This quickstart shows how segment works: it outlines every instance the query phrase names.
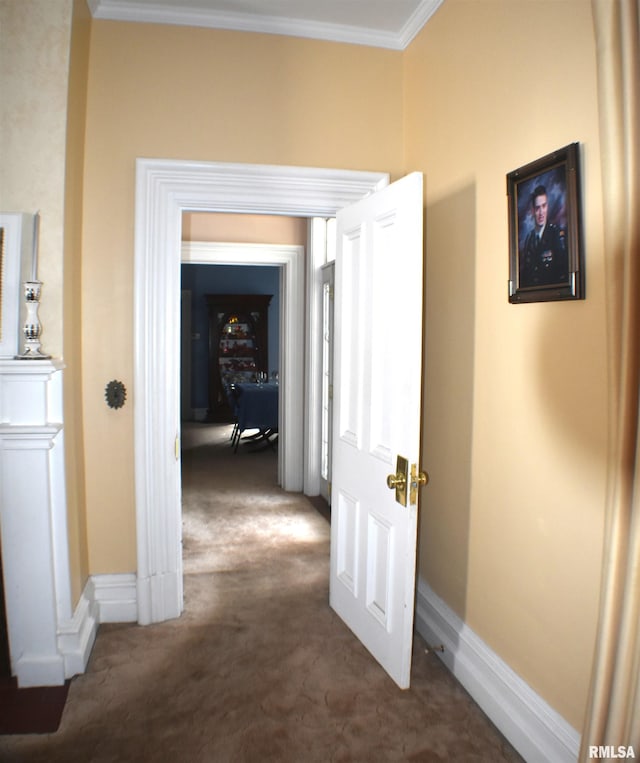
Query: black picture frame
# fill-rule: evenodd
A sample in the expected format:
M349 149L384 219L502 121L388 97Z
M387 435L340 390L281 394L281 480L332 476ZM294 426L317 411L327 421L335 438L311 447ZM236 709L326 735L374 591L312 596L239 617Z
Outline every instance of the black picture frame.
M580 164L580 148L578 143L572 143L507 174L510 261L508 294L510 304L565 300L585 299L585 275L582 230Z

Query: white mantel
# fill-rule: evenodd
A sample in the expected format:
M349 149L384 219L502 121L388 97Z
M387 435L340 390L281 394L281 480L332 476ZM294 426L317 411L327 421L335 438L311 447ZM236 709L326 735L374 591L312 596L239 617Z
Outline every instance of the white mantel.
M88 613L72 614L67 527L64 452L63 409L62 400L63 364L55 360L24 360L0 359L0 532L5 596L12 674L17 677L19 686L58 685L84 668L95 633L95 618Z

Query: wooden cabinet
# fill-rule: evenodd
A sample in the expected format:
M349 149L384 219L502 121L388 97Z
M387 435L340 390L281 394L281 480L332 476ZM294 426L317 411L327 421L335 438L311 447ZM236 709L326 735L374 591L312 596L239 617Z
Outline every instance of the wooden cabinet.
M225 295L207 294L206 298L209 312L209 405L208 418L212 421L232 421L232 416L228 401L228 389L231 384L255 380L257 373L268 373L268 308L273 295Z

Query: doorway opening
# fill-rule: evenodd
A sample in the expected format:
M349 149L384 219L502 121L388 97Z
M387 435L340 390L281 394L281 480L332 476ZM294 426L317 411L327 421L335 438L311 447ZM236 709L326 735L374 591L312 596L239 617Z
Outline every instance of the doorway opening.
M277 467L279 376L281 336L280 315L280 266L267 264L268 248L261 249L266 263L258 265L243 261L233 265L182 263L181 380L181 448L183 453L200 441L216 440L226 431L227 446L236 454L241 453L250 445L253 453L259 448L271 448L276 457L273 461L275 480L278 473ZM251 392L250 399L254 404L254 415L263 416L264 426L257 420L246 421L246 414L239 420L238 411L244 389ZM237 257L242 258L242 245L238 245Z
M281 304L280 291L281 266L270 265L271 251L275 249L274 260L278 262L280 251L274 244L248 245L240 242L232 246L207 243L219 236L239 241L248 234L253 238L284 240L300 248L297 255L305 259L307 278L313 282L320 272L322 282L321 313L317 328L321 335L321 380L320 445L314 470L319 476L319 487L312 484L306 467L304 492L325 519L330 522L330 502L328 488L330 483L331 379L331 356L333 297L333 266L335 259L335 220L233 214L191 213L183 215L183 238L181 274L182 329L181 334L181 479L183 503L183 552L192 543L191 526L185 515L193 489L190 481L195 448L207 448L212 458L226 459L229 451L252 454L244 462L251 471L260 461L260 471L264 472L264 459L256 458L257 453L270 448L273 455L268 459L277 473L278 429L271 430L269 420L259 427L238 428L238 404L242 403L242 391L251 392L252 411L271 418L275 390L277 406L281 338L286 329L280 325ZM227 340L227 331L238 328L240 338ZM306 429L317 418L312 411L307 411ZM268 301L268 315L261 314L262 300ZM316 338L309 329L305 342L315 342ZM312 283L306 283L307 301L313 289ZM231 350L240 344L237 358ZM235 264L219 263L232 258ZM273 483L268 478L266 488L271 489ZM307 460L314 457L314 451L307 454ZM238 320L235 326L224 322ZM232 458L229 468L237 467ZM266 376L266 384L258 379Z
M288 215L303 217L333 217L338 210L389 184L388 174L326 169L145 159L136 160L134 307L135 387L134 438L136 485L137 587L138 623L146 624L178 617L183 607L179 454L180 257L182 212L203 211ZM282 403L283 431L293 433L281 445L283 487L287 490L300 490L303 485L305 446L305 411L319 406L305 402L305 387L287 389L287 380L299 372L302 379L305 364L317 370L318 358L304 357L304 268L289 258L282 267L287 297L287 311L303 316L301 320L285 320L291 335L286 347L300 347L299 353L286 351L282 364L280 383L287 393ZM317 388L309 393L318 396Z
M228 398L230 385L261 380L276 381L279 377L280 333L280 270L278 266L260 265L196 265L183 263L181 288L183 304L181 342L181 417L183 421L231 422L233 414Z
M304 366L304 247L299 245L224 243L200 241L184 241L181 245L181 267L194 265L268 268L278 272L278 321L277 352L278 396L277 410L279 441L278 482L286 491L301 491L303 486L302 440L303 434L303 422L300 414L303 408ZM211 419L211 404L208 404L207 415ZM207 348L207 358L212 355Z

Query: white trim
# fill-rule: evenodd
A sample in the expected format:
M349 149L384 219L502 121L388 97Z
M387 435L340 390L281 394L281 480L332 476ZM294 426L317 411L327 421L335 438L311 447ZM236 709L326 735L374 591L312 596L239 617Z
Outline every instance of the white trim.
M326 243L327 225L325 219L313 218L309 221L308 232L306 283L307 317L305 371L305 395L308 403L305 407L305 426L307 446L305 455L304 476L304 495L317 496L320 492L321 452L322 354L322 268L326 260Z
M377 47L403 51L444 0L422 0L416 9L399 31L392 31L381 29L263 14L246 13L202 8L188 7L183 3L179 8L177 2L170 6L158 3L143 3L136 0L89 0L89 6L94 18L134 22L156 23L284 35Z
M92 576L90 582L91 596L96 605L99 623L112 623L137 622L137 595L136 574L105 574Z
M402 50L406 49L413 39L422 29L430 18L432 17L445 0L422 0L404 26L400 32L397 42L398 48Z
M63 657L65 678L70 678L85 671L97 633L99 621L98 607L91 597L91 586L89 581L85 587L72 618L59 624L57 634L58 648Z
M271 265L281 267L280 366L279 445L280 455L278 466L279 483L285 491L298 492L303 489L303 455L309 444L304 439L304 376L303 372L304 346L303 328L304 322L304 246L289 245L229 243L192 241L182 243L181 258L183 264Z
M85 671L97 634L99 623L116 623L133 622L137 621L136 578L135 574L106 574L91 576L86 584L72 618L59 624L57 632L58 649L64 661L64 677L68 679Z
M325 169L145 159L136 160L134 296L134 434L136 489L138 620L142 625L178 617L183 608L181 533L180 469L175 447L180 427L179 403L181 219L183 211L217 211L309 217L332 217L343 207L389 184L388 174ZM285 474L295 455L282 458Z
M65 664L58 647L58 627L71 619L71 594L68 549L63 425L62 418L63 364L58 361L40 360L36 361L0 360L0 519L6 616L12 672L21 687L59 684L64 682Z
M421 578L418 583L416 615L416 628L429 645L444 645L445 652L437 654L496 726L526 760L553 763L572 763L577 760L580 744L580 735L477 636L433 591Z
M84 672L94 645L100 623L112 623L133 622L137 621L136 578L134 574L93 575L87 582L72 617L59 620L56 631L57 654L48 656L42 654L22 655L15 661L14 670L21 687L63 684L64 680Z

